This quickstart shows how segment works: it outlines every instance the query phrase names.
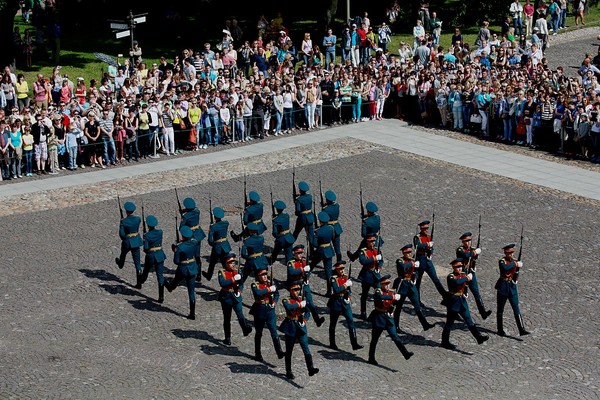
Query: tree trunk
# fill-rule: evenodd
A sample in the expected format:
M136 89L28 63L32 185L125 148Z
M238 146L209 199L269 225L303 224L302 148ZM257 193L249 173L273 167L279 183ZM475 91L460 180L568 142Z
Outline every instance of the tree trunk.
M0 69L8 65L12 65L14 59L13 42L13 35L12 37L15 16L19 8L19 0L0 0L0 43L4 43L4 50L0 52Z
M329 3L326 12L326 25L327 27L331 27L338 9L338 0L329 0Z

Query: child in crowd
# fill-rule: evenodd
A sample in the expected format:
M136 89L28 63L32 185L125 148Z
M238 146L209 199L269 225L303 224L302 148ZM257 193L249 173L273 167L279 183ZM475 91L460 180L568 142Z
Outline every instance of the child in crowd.
M77 169L77 164L78 144L77 140L81 133L81 131L75 122L71 122L68 126L66 137L66 145L68 156L68 169L72 171Z

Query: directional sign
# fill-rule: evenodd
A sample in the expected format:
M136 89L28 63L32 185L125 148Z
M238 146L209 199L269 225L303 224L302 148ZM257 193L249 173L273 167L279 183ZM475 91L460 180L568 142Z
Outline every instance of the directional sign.
M129 25L125 23L111 23L110 26L111 29L118 30L129 29Z
M130 36L130 32L128 29L127 31L123 31L119 32L116 33L116 37L117 39L125 37Z
M146 17L144 16L140 17L138 17L133 19L133 22L138 23L142 23L146 22Z

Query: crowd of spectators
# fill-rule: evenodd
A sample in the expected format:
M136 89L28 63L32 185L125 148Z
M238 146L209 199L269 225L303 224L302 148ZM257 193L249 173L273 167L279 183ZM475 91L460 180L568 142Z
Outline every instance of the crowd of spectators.
M429 26L417 21L414 43L402 43L396 54L389 49L391 30L385 23L372 25L367 13L352 20L338 33L328 30L318 39L304 33L296 46L280 14L269 21L263 15L257 24L258 36L249 41L235 20L227 21L220 41L214 47L208 42L199 49L186 48L174 56L163 56L158 63L147 65L138 44L112 77L108 72L99 80L79 77L74 83L55 66L51 76L38 75L30 88L23 75L14 73L6 66L2 77L0 99L0 155L3 180L89 167L102 168L132 162L161 153L172 157L184 151L199 151L208 147L287 134L293 131L318 129L324 125L357 123L384 117L406 119L411 123L456 130L490 140L537 148L567 156L599 161L600 105L598 77L600 56L585 55L577 78L568 78L561 67L551 71L543 52L545 37L539 37L538 19L550 19L551 15L539 11L531 33L512 35L516 23L506 32L491 32L485 21L474 45L466 44L457 28L452 37L452 46L446 49L439 45L441 22L434 13L426 15ZM518 19L510 7L508 23Z

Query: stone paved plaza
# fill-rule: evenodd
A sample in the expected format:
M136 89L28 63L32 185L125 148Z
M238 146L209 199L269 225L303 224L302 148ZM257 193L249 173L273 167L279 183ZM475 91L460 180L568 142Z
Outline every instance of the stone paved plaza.
M309 321L310 347L321 373L308 377L299 346L294 350L293 365L296 381L285 380L283 360L277 360L267 334L262 340L266 364L253 361L253 336L244 338L233 320L233 346L223 346L222 315L217 299L217 279L198 287L197 321L187 321L187 296L184 286L166 294L165 304L156 303L156 280L152 274L141 291L134 288L134 267L129 261L121 271L112 262L119 251L117 203L114 199L67 207L2 217L1 279L0 398L184 399L189 398L365 398L376 396L459 399L498 398L522 399L599 398L598 283L599 204L559 192L384 147L350 140L339 140L299 148L294 154L312 158L309 163L297 162L296 180L306 180L318 196L318 180L337 193L342 210L342 248L355 247L360 235L358 183L363 183L364 200L378 203L383 223L385 271L395 275L395 261L403 244L411 241L417 222L430 217L435 205L435 257L439 276L445 277L461 232L477 230L478 216L482 215L482 246L478 274L485 302L495 312L486 322L473 312L474 319L491 338L479 347L461 322L450 336L459 351L449 351L439 347L445 312L430 279L423 278L423 300L434 329L424 333L408 304L401 318L402 338L415 357L406 362L385 334L378 345L379 368L366 363L371 325L357 320L359 341L366 348L352 352L344 324L338 325L338 352L328 349L327 322L319 328ZM249 190L258 190L266 204L266 218L269 229L269 191L291 206L292 172L283 153L274 155L280 161L267 166L262 155L245 159L242 167L224 162L189 170L202 183L179 188L180 197L194 196L202 211L202 227L208 230L208 196L227 211L226 217L238 231L245 170ZM519 338L509 305L505 313L505 327L511 337L496 336L494 284L498 275L497 260L505 243L518 242L522 222L525 228L522 274L519 283L521 307L530 336ZM156 214L165 233L165 247L174 240L175 195L167 173L163 182L169 190L129 196L137 190L112 182L111 193L120 188L123 201L145 202L146 214ZM311 282L318 308L326 313L322 268ZM279 282L286 277L282 264L275 263L275 277ZM352 304L357 315L360 286L356 285ZM151 178L135 178L140 193ZM224 180L199 176L227 172ZM244 292L244 312L248 317L249 295ZM169 250L168 277L174 272ZM351 273L356 276L360 268L356 262ZM210 251L203 242L203 256Z

